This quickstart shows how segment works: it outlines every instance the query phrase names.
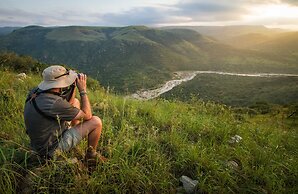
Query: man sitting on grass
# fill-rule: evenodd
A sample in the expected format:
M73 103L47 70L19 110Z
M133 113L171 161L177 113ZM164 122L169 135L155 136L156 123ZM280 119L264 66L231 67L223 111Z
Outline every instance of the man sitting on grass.
M87 138L88 142L88 148L85 157L85 161L97 161L101 162L105 161L105 158L99 154L96 150L102 129L102 122L100 118L92 115L91 108L87 93L87 76L84 74L78 74L72 70L68 70L61 66L50 66L42 72L43 80L38 86L29 93L25 104L24 117L27 133L30 138L32 148L42 156L46 158L52 158L57 151L65 152L75 147L83 138ZM79 89L81 103L75 96L75 91L76 87Z

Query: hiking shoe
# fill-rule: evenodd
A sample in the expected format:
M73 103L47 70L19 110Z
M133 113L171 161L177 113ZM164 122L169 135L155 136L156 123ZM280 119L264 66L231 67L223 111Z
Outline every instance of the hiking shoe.
M89 164L91 165L101 163L103 163L107 161L107 160L108 159L103 156L98 152L91 146L89 146L86 152L85 159L85 163L86 161L89 166Z

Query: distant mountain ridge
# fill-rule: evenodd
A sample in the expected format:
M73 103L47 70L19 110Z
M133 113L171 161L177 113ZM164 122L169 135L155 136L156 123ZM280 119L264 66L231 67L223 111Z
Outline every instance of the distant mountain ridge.
M161 30L144 26L112 27L93 27L77 26L55 27L30 26L18 29L4 36L0 37L0 51L13 51L19 54L29 55L45 63L63 63L91 75L105 86L112 86L116 91L127 92L132 92L142 88L147 88L154 87L166 80L171 79L173 72L187 70L216 70L240 72L270 72L285 73L298 72L297 64L292 62L292 60L264 52L261 53L256 51L250 50L237 49L227 45L189 29L165 29Z
M254 33L263 34L274 34L279 33L286 32L286 30L275 28L268 28L264 26L258 25L252 26L254 25L237 25L233 26L173 26L163 27L160 29L188 29L193 30L203 35L207 36L211 36L219 40L221 40L232 37L239 36L246 34Z
M265 42L270 39L281 34L288 32L288 30L281 29L277 28L268 28L264 26L260 25L237 25L233 26L173 26L163 27L159 29L188 29L193 30L205 36L211 37L223 43L228 44L234 46L238 48L248 48L256 45L260 43Z
M0 27L0 36L6 35L12 32L17 29L22 28L20 27Z

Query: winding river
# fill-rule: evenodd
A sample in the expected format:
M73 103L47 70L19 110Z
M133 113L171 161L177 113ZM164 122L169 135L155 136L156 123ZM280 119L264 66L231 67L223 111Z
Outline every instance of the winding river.
M153 99L161 95L162 94L171 90L175 87L181 84L181 83L189 81L196 77L199 74L209 74L228 75L233 76L254 77L298 77L298 74L287 74L267 73L256 73L252 74L236 73L227 72L215 71L183 71L179 72L175 72L174 75L175 75L174 79L166 82L165 84L158 88L150 90L141 90L131 95L131 97L136 99L143 100L148 100Z

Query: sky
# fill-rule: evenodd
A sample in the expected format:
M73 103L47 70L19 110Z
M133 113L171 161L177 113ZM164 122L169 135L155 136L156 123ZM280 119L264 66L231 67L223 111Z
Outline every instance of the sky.
M237 25L264 25L268 27L298 30L298 0L121 0L24 0L0 0L0 26L26 26L30 25L53 26L79 25L86 26L114 26L143 25L155 27L164 26L214 26Z

